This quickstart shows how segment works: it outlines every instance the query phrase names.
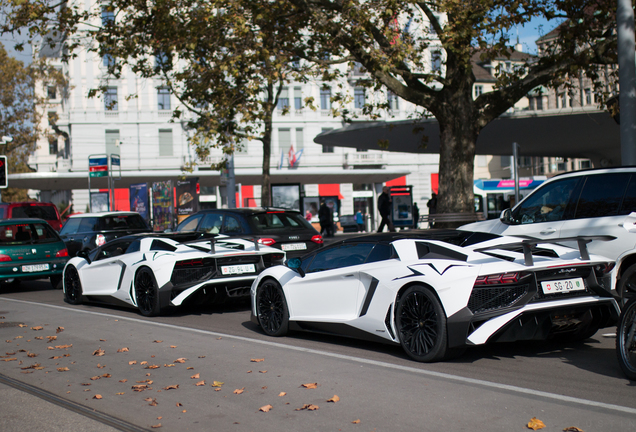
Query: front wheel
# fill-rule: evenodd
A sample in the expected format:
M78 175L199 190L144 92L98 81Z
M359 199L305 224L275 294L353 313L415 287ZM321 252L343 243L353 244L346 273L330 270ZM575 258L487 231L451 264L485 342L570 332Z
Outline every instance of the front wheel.
M626 376L631 380L636 380L636 298L632 298L623 308L617 328L616 343L616 351L619 364Z
M282 336L287 334L289 325L289 315L287 305L283 291L279 283L273 280L266 280L258 289L256 296L256 310L259 323L265 333L271 336Z
M159 315L160 311L159 294L157 285L153 272L148 268L142 268L137 273L135 279L135 292L137 305L141 314L149 317Z
M67 303L75 305L81 304L82 294L82 287L80 278L77 269L73 266L69 264L64 271L63 278L63 283L64 299Z
M409 357L420 362L432 362L444 359L447 353L447 336L446 317L443 309L437 297L431 290L421 286L412 286L405 291L398 302L396 313L396 321L399 340L401 345Z
M636 264L633 264L625 270L617 284L616 289L617 293L621 299L625 302L631 297L636 296Z

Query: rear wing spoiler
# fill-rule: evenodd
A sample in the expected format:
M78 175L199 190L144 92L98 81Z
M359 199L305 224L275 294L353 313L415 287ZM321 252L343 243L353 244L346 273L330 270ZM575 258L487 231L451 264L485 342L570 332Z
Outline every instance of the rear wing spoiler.
M534 264L532 252L532 247L538 244L558 244L566 242L576 242L579 250L580 256L582 260L590 260L590 256L587 248L587 244L593 241L608 241L615 240L617 237L606 235L595 235L591 236L583 236L548 239L539 239L533 238L525 239L520 242L505 244L491 246L483 248L475 249L476 252L483 252L493 250L506 250L515 251L521 247L524 255L525 266L531 266Z

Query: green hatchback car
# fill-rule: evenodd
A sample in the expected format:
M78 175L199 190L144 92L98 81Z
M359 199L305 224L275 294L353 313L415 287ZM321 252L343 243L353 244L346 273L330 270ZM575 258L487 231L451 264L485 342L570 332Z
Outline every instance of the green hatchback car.
M63 270L69 258L65 244L61 239L58 234L44 219L10 219L0 220L0 281L9 283L22 280L49 278L54 288L61 288Z

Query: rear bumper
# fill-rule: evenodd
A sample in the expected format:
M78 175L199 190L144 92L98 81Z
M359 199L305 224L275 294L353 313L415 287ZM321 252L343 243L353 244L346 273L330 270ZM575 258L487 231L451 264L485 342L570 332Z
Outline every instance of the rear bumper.
M0 281L11 279L20 279L22 280L47 278L51 276L61 276L65 265L68 259L61 259L53 259L38 261L31 261L19 262L13 261L0 264ZM43 264L48 264L49 270L29 271L27 266L40 265Z

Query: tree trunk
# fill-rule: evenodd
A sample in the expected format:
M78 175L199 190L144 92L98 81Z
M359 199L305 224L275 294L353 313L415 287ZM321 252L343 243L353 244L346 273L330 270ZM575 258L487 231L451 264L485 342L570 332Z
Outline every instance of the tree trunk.
M272 205L271 198L271 184L270 171L271 149L272 127L272 113L270 112L266 117L264 121L264 133L262 137L263 151L262 181L261 190L261 205L264 207Z

